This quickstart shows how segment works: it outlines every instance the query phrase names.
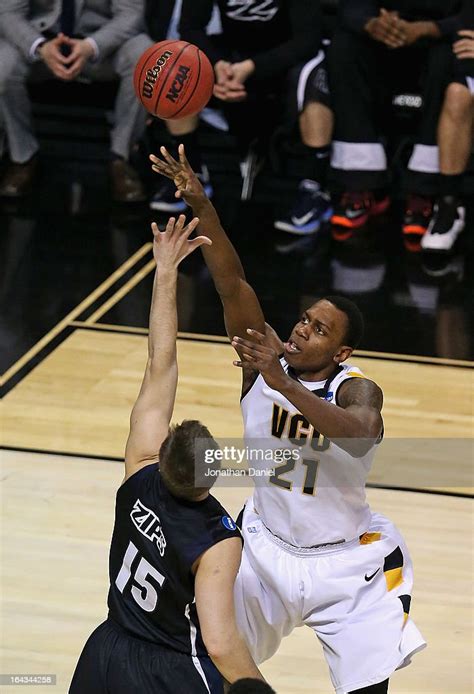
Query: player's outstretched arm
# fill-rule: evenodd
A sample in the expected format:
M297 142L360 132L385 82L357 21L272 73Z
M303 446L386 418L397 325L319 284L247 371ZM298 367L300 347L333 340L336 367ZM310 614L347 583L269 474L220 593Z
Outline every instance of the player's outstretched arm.
M201 236L189 241L190 235L200 222L196 217L186 226L184 214L176 221L174 217L169 219L165 231L161 232L155 223L152 222L153 240L153 254L157 265L154 281L149 324L148 359L140 392L130 417L130 430L125 453L125 480L143 466L157 460L161 445L167 435L174 405L178 374L176 352L177 321L176 294L178 267L181 261L201 245L212 243L207 237Z
M217 212L205 193L201 184L186 158L184 146L179 145L179 161L175 160L164 147L159 148L163 159L150 155L153 170L173 180L177 188L176 196L181 197L191 206L195 215L199 217L201 227L206 235L212 240L212 246L203 247L203 255L223 304L227 332L229 336L238 335L245 336L247 327L251 327L264 333L265 325L262 309L253 289L246 281L244 271L239 257L221 225Z
M244 640L237 629L234 604L234 585L241 559L242 543L240 538L234 537L219 542L204 553L199 560L195 581L196 604L203 640L210 657L225 679L230 683L242 678L251 678L264 679L254 662Z

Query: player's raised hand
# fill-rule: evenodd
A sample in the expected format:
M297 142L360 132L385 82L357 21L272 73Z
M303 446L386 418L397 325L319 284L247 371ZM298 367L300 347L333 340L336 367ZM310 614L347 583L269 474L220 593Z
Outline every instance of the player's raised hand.
M178 150L179 156L178 160L174 159L169 153L165 147L160 147L160 152L163 158L161 159L152 153L149 157L152 163L152 170L173 180L177 189L175 195L176 198L182 198L191 206L195 206L201 200L207 200L206 194L197 176L190 165L186 157L184 145L180 144Z
M255 330L248 328L247 333L254 341L244 339L235 335L232 339L232 346L239 352L240 359L233 362L234 366L242 368L248 368L260 372L268 386L276 390L280 390L288 379L287 375L284 371L277 353L272 344L263 334Z
M159 269L170 269L175 270L183 259L203 244L211 245L212 241L207 236L199 236L190 240L189 237L199 224L199 220L196 216L189 224L185 224L186 220L185 215L180 215L177 221L173 216L169 219L165 229L162 232L154 221L151 225L154 238L153 243L153 255Z

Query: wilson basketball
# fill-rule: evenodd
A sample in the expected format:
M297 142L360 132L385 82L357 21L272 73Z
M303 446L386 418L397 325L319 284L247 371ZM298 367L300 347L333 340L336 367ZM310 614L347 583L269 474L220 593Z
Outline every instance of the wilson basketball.
M137 97L149 113L164 119L181 118L198 113L206 106L212 94L214 82L214 73L212 65L206 55L196 46L187 42L174 40L157 43L146 50L137 62L134 75L134 86Z

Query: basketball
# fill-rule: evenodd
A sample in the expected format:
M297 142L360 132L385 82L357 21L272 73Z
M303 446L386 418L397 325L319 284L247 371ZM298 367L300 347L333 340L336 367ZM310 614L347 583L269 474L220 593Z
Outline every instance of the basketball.
M214 84L214 73L212 65L206 55L196 46L184 41L161 41L147 49L138 60L134 74L134 86L137 97L148 112L162 119L177 119L196 114L204 108L211 97Z

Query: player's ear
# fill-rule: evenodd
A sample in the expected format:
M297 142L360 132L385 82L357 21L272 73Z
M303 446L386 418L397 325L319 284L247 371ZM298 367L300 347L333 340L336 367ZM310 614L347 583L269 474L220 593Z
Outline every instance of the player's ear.
M333 360L338 364L342 363L348 359L351 355L353 353L353 349L351 347L345 346L341 346L336 354L334 355Z

